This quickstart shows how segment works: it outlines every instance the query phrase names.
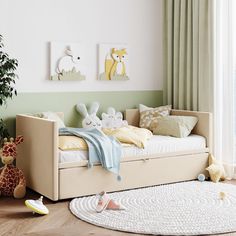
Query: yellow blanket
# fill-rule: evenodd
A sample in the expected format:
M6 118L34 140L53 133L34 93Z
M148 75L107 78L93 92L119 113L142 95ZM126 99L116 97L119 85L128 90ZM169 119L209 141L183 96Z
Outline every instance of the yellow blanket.
M123 127L114 129L110 128L103 128L102 131L107 135L115 137L118 140L122 143L134 144L135 145L140 148L144 148L147 142L152 136L153 135L151 131L144 128L140 128L132 126L126 126L128 127Z
M126 126L128 127L124 127L115 129L107 128L103 128L102 131L107 135L113 136L114 137L121 142L122 146L129 146L132 144L136 145L137 147L144 148L146 144L146 142L153 136L152 132L148 130L143 128L139 128L132 126ZM74 136L59 136L59 141L58 145L61 150L87 150L88 148L86 142L81 138Z
M75 150L73 151L80 150L88 150L88 148L87 144L84 139L76 136L59 136L58 146L59 148L60 149L64 151ZM131 144L123 143L120 144L124 147L131 146Z

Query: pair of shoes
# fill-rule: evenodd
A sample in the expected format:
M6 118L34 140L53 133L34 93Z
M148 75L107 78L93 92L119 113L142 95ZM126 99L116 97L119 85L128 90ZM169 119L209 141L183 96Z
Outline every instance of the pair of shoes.
M116 202L112 199L110 199L106 193L106 192L103 191L97 195L98 199L97 207L96 208L96 212L100 213L104 210L106 209L107 210L125 210L125 207L120 204Z

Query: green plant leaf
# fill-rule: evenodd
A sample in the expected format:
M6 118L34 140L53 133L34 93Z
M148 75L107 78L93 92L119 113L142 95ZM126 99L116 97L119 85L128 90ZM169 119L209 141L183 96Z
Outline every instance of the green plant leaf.
M3 120L1 118L0 121L0 149L2 146L4 137L5 138L9 138L9 133Z
M15 73L16 70L18 66L18 62L16 59L10 58L8 54L5 52L3 52L4 45L2 41L3 39L2 35L0 35L0 49L1 47L0 54L0 106L4 104L6 104L8 98L12 98L14 94L16 97L17 93L17 92L13 85L15 85L15 79L19 78L18 77Z

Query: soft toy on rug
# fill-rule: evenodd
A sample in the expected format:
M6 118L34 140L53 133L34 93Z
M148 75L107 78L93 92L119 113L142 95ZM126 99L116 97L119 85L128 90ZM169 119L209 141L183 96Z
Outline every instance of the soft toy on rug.
M7 139L4 139L4 143L2 149L0 150L0 154L2 162L4 165L4 167L0 168L0 196L13 196L16 198L22 198L25 196L26 190L26 183L25 178L22 171L16 167L12 164L15 159L17 155L17 145L23 142L23 136L19 136L14 140L12 137L8 143Z
M118 128L129 125L127 124L129 123L125 120L123 120L123 116L121 112L116 112L116 111L113 107L109 107L107 110L107 113L102 113L102 127L105 128Z
M220 192L219 195L220 200L224 200L226 197L226 193L224 192Z
M101 121L97 116L96 114L99 108L99 103L97 102L93 102L90 107L89 111L87 111L85 104L81 103L77 104L76 109L83 117L84 119L82 121L82 127L85 128L96 128L101 129Z
M209 173L211 180L216 183L220 181L221 180L225 180L226 176L224 168L221 162L217 160L210 154L209 155L209 165L206 169Z

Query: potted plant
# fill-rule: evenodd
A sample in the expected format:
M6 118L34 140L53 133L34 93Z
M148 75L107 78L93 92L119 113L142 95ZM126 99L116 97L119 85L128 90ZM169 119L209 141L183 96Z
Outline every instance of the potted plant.
M17 75L15 73L16 70L18 65L18 61L15 59L10 58L8 54L3 51L4 47L2 35L0 35L0 106L6 105L7 103L7 99L11 98L15 95L17 95L17 91L14 87L15 81L17 79ZM6 126L0 116L0 148L4 137L9 137L9 135Z

